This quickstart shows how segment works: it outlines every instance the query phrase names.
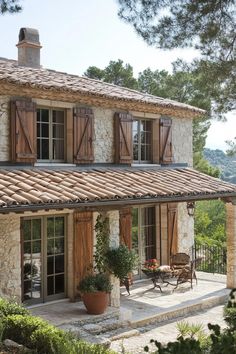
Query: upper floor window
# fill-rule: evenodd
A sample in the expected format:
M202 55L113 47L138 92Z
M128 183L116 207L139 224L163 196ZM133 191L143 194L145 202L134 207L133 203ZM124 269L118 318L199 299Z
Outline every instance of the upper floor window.
M152 125L150 120L145 120L137 119L133 121L132 131L133 135L133 161L137 163L151 163L152 159L151 151L152 143Z
M64 110L48 109L43 108L39 108L37 111L37 160L56 161L61 162L65 161L65 114Z

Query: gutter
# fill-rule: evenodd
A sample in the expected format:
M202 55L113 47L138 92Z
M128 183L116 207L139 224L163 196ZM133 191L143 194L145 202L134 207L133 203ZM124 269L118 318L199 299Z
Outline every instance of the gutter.
M144 198L136 198L124 199L120 200L116 199L100 201L86 201L82 202L62 203L53 203L33 205L34 204L24 205L16 205L4 207L0 207L0 214L15 213L20 213L28 211L51 210L74 209L84 209L91 208L112 207L117 206L117 207L147 204L151 204L155 203L158 204L162 203L179 202L185 202L206 200L221 199L228 198L227 202L231 202L229 198L236 198L236 192L221 192L223 193L207 194L200 195L202 194L187 196L175 196Z

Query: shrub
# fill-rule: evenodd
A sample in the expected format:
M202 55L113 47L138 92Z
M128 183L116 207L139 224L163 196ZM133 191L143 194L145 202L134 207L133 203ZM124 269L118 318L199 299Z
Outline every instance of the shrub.
M4 316L13 315L18 315L16 314L23 315L29 315L29 311L27 309L20 305L15 301L11 301L0 298L0 317Z
M100 291L109 293L112 289L112 286L110 281L108 275L101 273L97 274L91 274L82 279L78 287L78 290L83 293L91 293Z

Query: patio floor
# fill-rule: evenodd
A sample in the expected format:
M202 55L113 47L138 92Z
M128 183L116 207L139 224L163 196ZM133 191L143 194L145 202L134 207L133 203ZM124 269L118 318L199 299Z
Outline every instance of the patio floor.
M130 295L128 295L124 287L121 288L121 303L120 320L129 321L131 326L134 327L148 323L154 322L158 322L171 319L191 313L199 311L206 308L212 307L225 302L230 289L226 289L226 276L217 274L211 274L198 272L198 285L194 284L192 290L189 283L181 284L177 289L173 290L173 286L162 286L163 294L156 287L154 290L150 279L148 280L137 282L132 286ZM105 314L97 316L87 314L82 302L71 303L65 300L39 306L31 307L30 310L33 314L41 317L53 324L58 326L63 324L67 324L77 322L86 323L87 321L91 323L93 319L96 322L102 321L104 317L117 317L119 314L119 310L111 307L109 307Z

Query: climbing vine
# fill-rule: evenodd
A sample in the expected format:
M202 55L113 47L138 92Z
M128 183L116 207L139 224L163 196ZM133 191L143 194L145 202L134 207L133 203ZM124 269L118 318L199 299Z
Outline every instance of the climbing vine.
M107 217L103 214L99 214L97 218L95 226L96 238L96 244L94 257L95 263L95 267L99 273L103 273L107 270L106 261L106 254L109 248L109 239L110 233L109 222L109 218Z

